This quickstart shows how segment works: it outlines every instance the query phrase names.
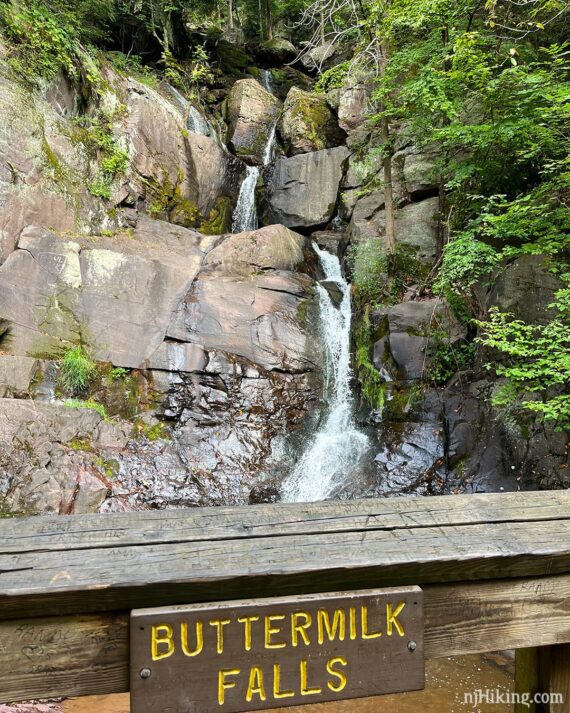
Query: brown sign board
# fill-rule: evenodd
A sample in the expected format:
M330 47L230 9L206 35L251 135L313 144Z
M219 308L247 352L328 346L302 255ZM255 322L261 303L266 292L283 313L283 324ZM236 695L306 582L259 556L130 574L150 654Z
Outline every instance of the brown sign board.
M131 614L131 647L130 684L132 713L237 713L311 703L357 698L424 688L423 631L423 594L419 586L359 591L133 610Z

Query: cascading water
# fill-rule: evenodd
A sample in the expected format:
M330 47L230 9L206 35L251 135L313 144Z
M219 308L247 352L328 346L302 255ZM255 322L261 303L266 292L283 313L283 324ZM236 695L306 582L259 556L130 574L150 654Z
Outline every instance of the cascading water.
M211 126L205 117L191 104L188 109L187 122L187 126L188 130L198 134L207 135L211 135Z
M260 171L258 167L254 166L247 166L246 175L241 186L233 216L232 231L233 233L256 230L258 226L255 193ZM263 166L267 166L273 159L276 137L277 119L273 122L262 156Z
M209 136L217 141L217 133L212 125L205 116L182 95L176 88L168 84L165 86L170 94L179 106L186 119L186 128L194 133Z
M241 185L235 209L233 214L232 231L234 233L256 230L258 226L255 195L256 187L259 176L259 168L255 166L247 166L246 171L246 175Z
M317 285L320 313L320 321L325 350L324 379L324 394L327 404L321 423L282 488L283 500L291 502L302 502L322 500L331 496L336 486L342 483L359 462L369 445L368 438L356 428L353 416L353 406L350 385L350 348L351 308L350 287L343 277L338 257L315 246L327 280L336 281L342 291L342 299L338 309L334 304L327 290L321 285Z
M262 86L266 89L266 91L272 94L274 93L273 90L272 77L270 69L261 69L261 82Z

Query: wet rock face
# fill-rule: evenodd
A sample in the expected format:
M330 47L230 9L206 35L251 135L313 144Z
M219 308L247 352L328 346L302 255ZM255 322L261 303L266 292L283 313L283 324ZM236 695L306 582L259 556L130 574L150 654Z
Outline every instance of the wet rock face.
M333 218L336 207L339 187L344 171L344 164L350 152L344 147L338 147L277 160L273 166L266 172L268 211L271 222L280 223L292 228L306 228L323 226Z
M40 398L42 384L35 384L38 360L23 355L36 352L57 357L64 347L82 342L89 354L112 365L140 369L134 372L148 381L152 408L130 424L119 420L107 424L96 411L28 400L1 399L1 507L14 512L64 512L246 502L255 479L269 457L273 440L300 426L319 397L320 345L307 335L315 331L314 278L319 276L318 262L308 239L282 226L269 226L254 232L213 238L158 221L141 219L131 235L99 239L96 246L62 239L40 230L27 230L18 249L0 269L1 310L8 328L1 347L13 353L0 358L0 388L5 395ZM54 400L54 392L45 391L44 398ZM124 388L135 388L129 379Z
M271 132L276 120L280 102L254 79L244 79L235 83L230 91L227 102L228 144L231 150L243 160L252 165L259 165L263 163L265 149Z
M340 128L336 118L330 109L324 96L315 94L292 87L286 99L278 126L280 135L288 155L295 155L339 146L344 142L345 134Z
M108 477L115 464L111 465L112 452L126 444L127 436L120 424L107 424L95 410L69 408L62 405L43 404L29 400L0 399L0 510L30 515L51 512L62 514L94 512L99 508L113 487ZM104 448L109 458L107 464L108 472L94 463L94 454Z
M389 308L379 308L372 313L372 318L376 332L383 334L375 343L373 360L375 365L379 370L392 373L394 378L404 381L418 380L430 373L431 361L428 351L430 339L433 343L436 334L445 336L440 337L449 345L459 344L466 336L466 330L458 322L445 300L438 298L425 300L404 302Z

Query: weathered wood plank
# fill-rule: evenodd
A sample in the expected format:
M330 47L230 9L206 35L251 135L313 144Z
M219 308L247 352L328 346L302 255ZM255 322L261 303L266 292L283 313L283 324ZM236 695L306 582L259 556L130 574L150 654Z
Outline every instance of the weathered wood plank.
M502 649L519 649L535 646L542 646L570 641L570 574L553 577L492 581L473 584L433 585L425 588L425 614L426 638L425 649L427 657L434 658L444 655L454 656L469 653L480 653Z
M556 519L570 519L570 491L531 492L414 498L380 499L344 502L306 503L172 510L98 515L58 516L44 516L17 520L0 520L0 554L31 552L41 550L62 550L222 540L244 538L376 530L394 530L425 527L508 522L537 522Z
M128 690L128 612L98 615L42 618L0 623L0 702L33 697L85 695L123 692ZM570 574L547 577L426 586L424 590L425 625L425 651L427 659L524 646L543 646L570 641Z
M40 611L48 615L100 611L232 598L341 590L379 586L540 575L570 571L570 520L541 521L540 527L529 527L527 523L494 523L485 525L449 526L275 537L106 548L71 550L62 555L59 550L0 556L0 607L3 618L18 618Z

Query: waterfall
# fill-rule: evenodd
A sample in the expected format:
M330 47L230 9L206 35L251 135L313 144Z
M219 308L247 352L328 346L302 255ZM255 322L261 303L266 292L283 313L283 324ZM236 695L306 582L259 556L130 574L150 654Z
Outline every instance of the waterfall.
M236 205L233 216L232 231L234 233L256 230L258 226L255 196L256 187L259 176L259 168L255 166L246 166L246 175L241 185Z
M272 94L274 93L273 88L271 71L268 69L261 69L261 82L262 86L266 89L266 91Z
M213 126L203 114L194 106L172 85L166 83L166 88L184 115L186 122L186 128L191 132L211 137L219 144L217 134Z
M356 429L353 414L353 408L350 384L350 352L351 306L350 287L342 275L339 259L334 255L315 246L327 280L336 281L342 291L342 300L338 309L334 304L327 290L321 285L317 285L320 313L320 325L325 348L324 381L324 396L328 404L317 430L307 445L290 476L283 483L282 495L285 501L307 502L326 499L357 465L368 447L368 437Z
M210 136L212 132L212 127L204 116L191 104L188 109L187 122L187 129L192 132L208 136Z
M258 166L247 166L246 174L240 188L236 205L233 216L232 231L233 233L256 230L258 227L256 204L256 188L260 172ZM275 120L269 133L262 157L263 165L266 166L272 161L275 143L277 120Z

